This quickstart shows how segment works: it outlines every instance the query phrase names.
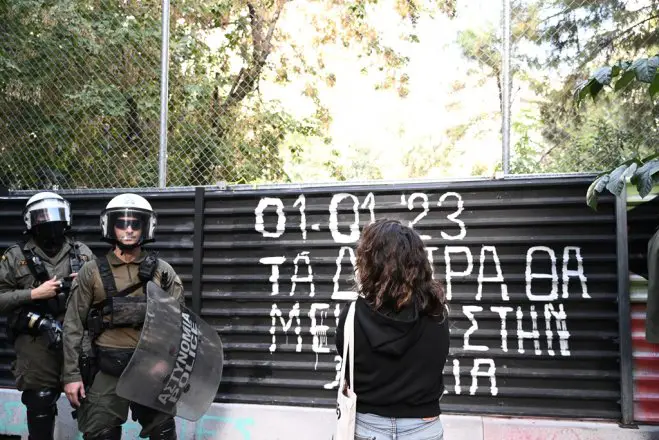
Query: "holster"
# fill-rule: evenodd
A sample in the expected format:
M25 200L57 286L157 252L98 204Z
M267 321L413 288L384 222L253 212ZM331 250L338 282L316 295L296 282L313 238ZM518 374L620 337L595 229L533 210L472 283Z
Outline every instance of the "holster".
M102 347L98 346L96 350L98 363L98 369L104 373L116 377L120 377L132 357L134 350L132 349L122 349Z
M93 383L95 377L98 371L98 365L97 356L93 347L90 351L81 353L79 357L79 367L83 383L87 392L90 389Z
M89 393L94 381L95 377L99 370L98 363L97 351L94 344L87 340L85 345L83 342L83 349L78 359L80 373L86 393ZM77 420L78 410L79 409L75 408L72 412L72 418Z

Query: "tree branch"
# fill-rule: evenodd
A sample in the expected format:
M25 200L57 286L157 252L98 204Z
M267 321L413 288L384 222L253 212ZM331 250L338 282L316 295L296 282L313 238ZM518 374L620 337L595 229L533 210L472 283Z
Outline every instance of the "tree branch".
M264 36L264 19L259 13L251 2L247 2L252 31L252 44L253 46L251 59L248 66L242 68L235 80L230 92L222 105L224 111L228 110L228 108L243 100L249 93L253 91L272 48L272 40L276 26L284 6L288 0L278 0L276 9L273 17L269 24L266 34Z
M274 16L270 24L266 38L265 43L266 47L265 48L268 55L270 52L272 47L271 42L274 32L277 23L280 17L282 11L285 4L288 0L280 0L278 5ZM263 61L265 62L265 58Z
M575 7L571 6L561 11L541 20L542 25L543 24L559 16L572 12L578 8L579 7Z
M659 18L659 15L653 15L621 31L610 31L610 37L606 42L602 44L602 46L611 44L636 28L646 23L651 20Z
M247 2L247 6L249 11L249 15L251 24L252 43L253 47L252 56L252 62L260 58L260 55L263 49L263 24L262 19L257 12L255 7L253 6L251 2Z
M544 152L538 161L540 163L541 163L548 157L551 152L560 146L561 146L561 144L557 144L555 145L547 150L548 151Z
M220 138L225 137L227 125L223 119L231 110L258 87L258 82L261 76L263 68L272 49L272 39L279 19L284 6L289 0L276 0L276 8L271 19L267 23L267 32L265 28L266 21L263 12L259 12L253 1L249 0L247 6L251 26L252 48L252 53L233 81L230 91L218 108L214 117L214 125ZM218 103L219 97L214 95L213 100Z

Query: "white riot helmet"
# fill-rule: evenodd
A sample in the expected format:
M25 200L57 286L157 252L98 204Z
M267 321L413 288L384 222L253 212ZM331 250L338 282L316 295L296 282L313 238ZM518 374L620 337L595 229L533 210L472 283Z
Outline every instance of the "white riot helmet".
M153 241L156 227L156 215L148 201L144 198L138 195L130 193L125 193L115 197L110 201L102 212L100 218L100 224L102 231L102 237L104 240L117 245L122 249L131 249ZM133 234L139 235L139 238L132 240ZM117 236L116 231L123 235Z
M70 228L71 224L71 217L70 204L59 195L51 192L40 192L31 197L28 201L23 211L23 219L27 230L30 231L36 226L41 224L53 222L62 222L66 223L66 229Z

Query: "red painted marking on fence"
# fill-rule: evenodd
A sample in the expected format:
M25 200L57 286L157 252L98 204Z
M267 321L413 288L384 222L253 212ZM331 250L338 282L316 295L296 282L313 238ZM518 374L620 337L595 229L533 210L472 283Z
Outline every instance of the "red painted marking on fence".
M648 342L645 337L646 304L633 304L631 308L632 326L633 367L634 381L634 420L649 423L659 423L659 345Z

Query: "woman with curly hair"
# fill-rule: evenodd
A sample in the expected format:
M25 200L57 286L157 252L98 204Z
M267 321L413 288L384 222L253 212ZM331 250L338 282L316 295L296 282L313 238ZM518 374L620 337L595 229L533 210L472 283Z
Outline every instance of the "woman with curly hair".
M448 315L444 293L439 283L434 280L423 242L415 231L396 220L382 219L364 228L357 250L356 261L356 278L359 295L355 303L354 344L354 370L353 387L357 397L356 440L443 440L443 429L439 418L440 410L439 401L444 391L443 372L449 349ZM343 353L343 328L349 308L346 304L340 316L336 334L336 345L339 353Z

